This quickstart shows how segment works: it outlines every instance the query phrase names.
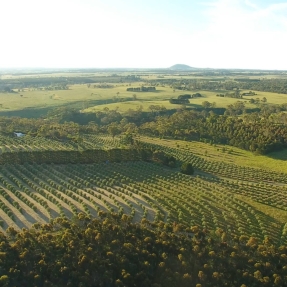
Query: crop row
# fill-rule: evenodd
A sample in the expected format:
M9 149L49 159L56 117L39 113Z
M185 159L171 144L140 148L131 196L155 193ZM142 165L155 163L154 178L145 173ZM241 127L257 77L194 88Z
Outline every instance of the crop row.
M209 160L194 154L187 149L180 147L172 147L165 145L164 141L145 138L143 141L144 146L149 148L153 148L164 151L165 153L173 156L177 159L183 162L190 162L197 169L204 172L214 175L245 181L249 181L258 182L263 181L268 182L287 183L287 174L283 173L276 172L268 170L246 167L224 162Z
M259 238L269 237L278 242L286 242L287 232L286 226L274 217L267 215L254 208L253 202L259 202L285 212L281 207L279 201L284 199L285 187L277 186L277 193L268 183L254 184L248 184L244 182L185 175L175 170L144 162L131 162L127 163L47 165L49 164L35 165L30 164L18 165L6 165L1 168L0 186L0 203L3 207L0 215L3 228L7 227L11 218L18 228L40 221L45 222L57 216L72 217L82 211L90 216L96 216L100 210L104 211L130 214L136 222L144 218L156 221L161 220L202 226L210 230L222 229L237 235L252 235ZM248 197L252 202L243 201L243 197ZM269 199L273 192L273 197Z

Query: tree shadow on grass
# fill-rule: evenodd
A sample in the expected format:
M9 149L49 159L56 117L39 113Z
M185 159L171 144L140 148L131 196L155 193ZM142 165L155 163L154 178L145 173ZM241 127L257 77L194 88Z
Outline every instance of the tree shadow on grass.
M58 105L45 107L27 107L23 109L17 110L12 110L0 111L0 116L13 117L35 118L43 117L47 116L48 112L54 110L58 108L63 107L73 108L78 110L83 108L83 103L87 105L87 108L96 105L101 105L108 104L113 102L112 99L108 99L110 100L93 100L79 101L75 101L67 103L59 103Z
M286 149L284 150L273 152L272 152L266 155L268 157L273 159L278 160L286 161L287 159L287 151Z

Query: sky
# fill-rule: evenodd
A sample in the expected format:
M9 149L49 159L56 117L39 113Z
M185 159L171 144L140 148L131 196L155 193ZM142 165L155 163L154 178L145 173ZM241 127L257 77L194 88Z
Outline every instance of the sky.
M179 63L201 68L222 68L287 70L287 1L273 0L154 0L0 0L0 25L1 29L0 52L0 68L165 68Z

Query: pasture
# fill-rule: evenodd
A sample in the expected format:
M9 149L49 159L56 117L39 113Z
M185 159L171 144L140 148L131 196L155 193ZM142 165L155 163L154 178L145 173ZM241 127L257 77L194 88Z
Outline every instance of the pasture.
M18 90L14 90L14 93L0 93L0 115L14 116L14 115L34 117L45 116L49 110L62 106L69 106L74 107L84 112L93 112L101 110L105 108L116 109L123 113L130 109L134 110L142 106L143 111L149 111L149 105L158 105L163 106L167 109L177 109L181 105L170 104L168 99L176 98L180 95L186 93L191 94L196 93L200 93L202 97L190 99L190 104L185 105L188 108L202 107L202 101L208 101L214 104L219 108L225 108L229 105L234 103L239 99L224 97L217 97L216 95L224 91L216 91L196 90L188 91L174 90L171 86L160 84L156 86L156 91L152 92L133 92L127 91L127 88L136 87L143 85L149 85L148 81L158 78L170 78L180 80L193 78L188 76L173 74L153 74L144 72L140 74L142 79L147 81L145 82L101 83L110 87L108 88L102 88L100 83L80 84L68 85L68 89L64 90L48 90L40 87L36 88L25 88ZM276 93L255 91L256 95L252 96L244 96L244 98L239 100L245 103L246 108L256 108L256 105L248 103L251 98L262 100L265 96L268 104L281 104L286 103L286 95ZM33 75L2 75L2 79L9 78L25 77L31 78L36 77L61 77L76 76L80 78L85 76L98 77L107 77L112 75L107 72L101 72L97 73L76 73L72 74L66 73L45 74ZM123 72L119 75L127 76L129 72ZM241 90L241 92L249 92Z
M219 108L225 108L229 105L233 104L238 101L241 101L245 103L245 107L249 109L253 109L257 107L255 104L250 104L248 100L257 98L261 101L265 96L268 104L282 104L286 103L287 95L267 92L255 91L256 95L252 96L244 96L243 99L239 99L226 97L218 97L219 91L206 91L202 90L186 91L173 90L172 88L166 86L164 87L157 87L158 91L153 93L149 92L141 93L127 92L124 85L113 89L109 92L117 93L116 91L120 92L119 96L122 98L132 98L133 94L136 94L136 100L120 101L117 102L93 106L83 110L83 112L92 112L101 110L108 108L111 110L116 109L121 112L125 112L130 109L135 110L141 105L144 111L149 111L149 105L158 105L163 106L167 109L177 109L181 107L181 105L173 104L169 103L169 99L176 98L180 95L186 93L191 94L196 93L200 93L202 97L190 99L190 103L185 105L188 108L193 108L202 107L202 101L208 101L211 103L215 103L215 106ZM249 91L241 91L245 93Z

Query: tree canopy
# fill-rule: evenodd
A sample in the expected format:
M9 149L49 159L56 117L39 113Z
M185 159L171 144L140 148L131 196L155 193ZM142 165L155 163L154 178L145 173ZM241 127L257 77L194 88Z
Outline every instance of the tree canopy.
M181 172L188 175L193 175L194 173L194 169L192 164L187 162L184 162L181 167Z

